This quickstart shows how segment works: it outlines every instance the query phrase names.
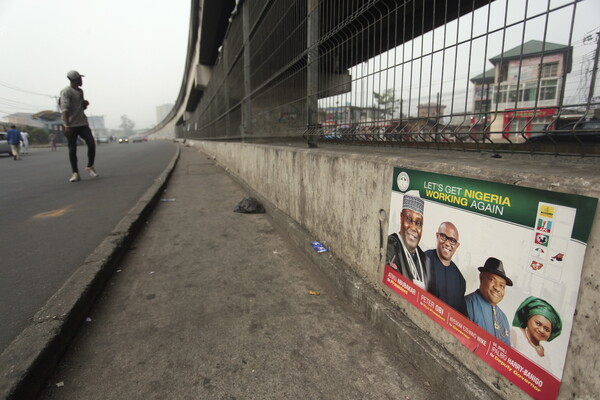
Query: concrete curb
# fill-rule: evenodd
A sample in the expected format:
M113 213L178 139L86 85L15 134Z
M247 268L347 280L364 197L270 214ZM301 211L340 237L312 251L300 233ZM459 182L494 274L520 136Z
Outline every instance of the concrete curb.
M117 225L110 235L102 241L84 262L33 318L31 325L24 329L0 356L0 365L4 370L0 378L0 399L14 399L35 398L39 391L53 371L91 307L104 288L106 282L136 236L159 200L177 164L181 148L177 146L175 154L166 168L134 206Z
M271 221L312 263L316 265L327 278L332 281L339 291L357 311L364 315L372 324L395 344L395 350L401 353L406 359L411 360L412 367L430 377L429 381L433 389L439 393L445 393L447 398L466 399L498 399L502 397L483 382L477 375L467 368L449 352L432 339L431 336L414 323L396 306L382 294L372 287L341 260L331 253L316 253L309 244L316 239L294 220L276 207L223 165L219 164L217 159L207 154L216 161L219 166L225 170L232 179L263 204Z

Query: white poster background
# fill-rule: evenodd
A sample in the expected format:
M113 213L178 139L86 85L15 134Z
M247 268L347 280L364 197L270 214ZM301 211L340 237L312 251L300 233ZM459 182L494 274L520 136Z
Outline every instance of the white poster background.
M466 281L466 296L479 288L479 272L477 268L482 266L488 257L496 257L502 261L507 275L513 282L513 287L506 287L505 295L499 306L505 313L511 326L515 311L523 300L530 296L536 296L549 302L559 314L563 323L562 333L551 342L544 342L543 345L552 362L552 374L561 380L569 340L578 293L585 250L585 245L570 239L565 243L567 247L563 261L559 263L554 263L554 268L563 268L561 282L555 282L538 274L529 267L532 259L532 242L534 235L534 229L437 203L424 199L424 223L419 247L424 251L436 248L436 233L440 224L445 221L451 221L458 229L460 246L454 255L453 260L460 270ZM392 191L388 234L399 232L403 193Z

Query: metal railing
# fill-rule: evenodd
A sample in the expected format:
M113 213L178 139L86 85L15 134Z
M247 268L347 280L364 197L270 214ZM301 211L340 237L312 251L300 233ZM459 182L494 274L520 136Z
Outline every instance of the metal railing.
M262 1L241 1L232 15L219 57L208 85L194 112L180 126L178 137L224 140L258 140L304 138L312 146L322 143L351 143L469 149L493 148L497 150L591 155L599 153L600 130L592 118L600 117L598 89L594 72L598 69L599 25L585 10L590 5L578 0L416 0L266 0Z

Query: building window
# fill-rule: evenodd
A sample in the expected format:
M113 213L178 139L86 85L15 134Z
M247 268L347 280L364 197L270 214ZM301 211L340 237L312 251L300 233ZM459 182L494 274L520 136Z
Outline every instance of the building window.
M517 90L519 86L515 85L502 85L497 89L496 98L496 103L505 103L509 102L512 103L516 103L517 101L521 101L522 94L522 90Z
M485 113L490 112L491 108L490 100L478 100L476 101L475 102L475 107L474 112L477 113Z
M552 100L556 99L557 91L557 80L555 79L553 80L545 80L541 82L540 95L540 100Z
M488 99L490 96L490 86L491 85L488 84L484 85L476 85L475 88L475 98L480 99Z
M535 133L540 132L545 132L551 124L552 122L552 118L550 117L544 117L540 118L533 118L531 121L531 129L530 131Z
M527 123L527 119L523 118L514 118L511 122L509 126L509 131L511 131L511 133L519 133L524 131L526 127Z
M508 85L500 85L502 86L496 87L496 95L495 97L496 103L506 103L507 101L509 88Z
M541 69L541 78L550 78L558 76L558 67L559 63L557 62L554 62L550 63L546 63L542 64Z
M525 88L521 90L520 91L520 100L525 101L523 102L531 101L535 101L536 97L537 88L537 84L533 82L525 84Z
M528 102L532 102L536 100L537 86L536 82L531 82L519 85L501 85L495 88L495 102L499 104L506 103ZM555 100L557 96L558 83L558 79L552 79L548 80L541 80L538 101L549 100Z
M508 94L508 101L512 103L513 102L517 102L518 99L517 94L517 88L516 86L512 86L509 91Z

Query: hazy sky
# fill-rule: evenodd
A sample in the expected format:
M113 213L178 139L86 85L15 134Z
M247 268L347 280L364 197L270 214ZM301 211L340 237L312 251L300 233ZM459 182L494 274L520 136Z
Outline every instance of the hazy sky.
M137 128L150 128L156 124L156 106L175 102L181 86L186 55L189 24L190 0L0 0L0 118L15 112L36 112L56 108L55 96L68 84L66 72L74 68L85 75L83 88L90 103L87 115L104 115L107 128L118 128L123 114L135 122ZM452 104L452 83L457 82L454 99L459 108L471 108L470 102L463 100L472 91L468 79L492 67L487 59L502 52L502 31L485 40L485 35L475 42L471 52L468 41L459 47L460 56L455 67L452 51L447 52L443 87L437 73L430 89L428 83L412 82L418 87L410 95L403 93L402 98L413 98L410 113L416 112L416 105L441 92L443 96L442 104ZM571 104L579 102L587 94L595 41L583 41L600 29L600 0L586 0L578 4L572 42L574 49L573 71L569 74L565 97ZM572 6L558 12L554 12L546 25L544 16L528 22L527 29L522 23L512 27L507 31L504 51L520 44L524 32L525 40L542 39L545 24L547 28L546 41L567 45L571 26ZM505 0L492 3L490 31L502 27L506 12L509 24L544 11L549 3L543 0L511 0L507 8ZM363 71L364 64L350 70L357 84L352 93L326 100L331 104L362 103L362 92L382 91L381 84L372 84L363 89L361 75L374 72L372 68ZM486 31L487 8L482 8L474 16L468 15L461 19L460 30L466 38L479 36ZM373 79L395 81L398 90L400 78L396 68L388 72L396 75L377 76ZM445 28L450 42L458 26L455 20ZM397 57L403 57L401 46L389 52L398 66ZM550 8L558 7L571 0L551 0ZM371 62L382 68L381 60L391 58L387 53ZM432 69L425 58L422 65L414 62L414 68ZM424 43L433 43L431 33L423 37ZM443 37L441 28L435 32L436 42ZM438 62L443 53L437 53ZM484 43L487 47L487 55L483 48ZM524 3L530 8L525 11Z
M73 68L85 76L82 87L90 104L86 115L104 115L107 128L119 128L121 115L127 115L135 124L136 128L149 128L156 124L156 106L175 102L181 86L186 55L189 23L190 0L0 0L0 119L14 112L34 112L57 109L55 97L69 83L65 74Z

